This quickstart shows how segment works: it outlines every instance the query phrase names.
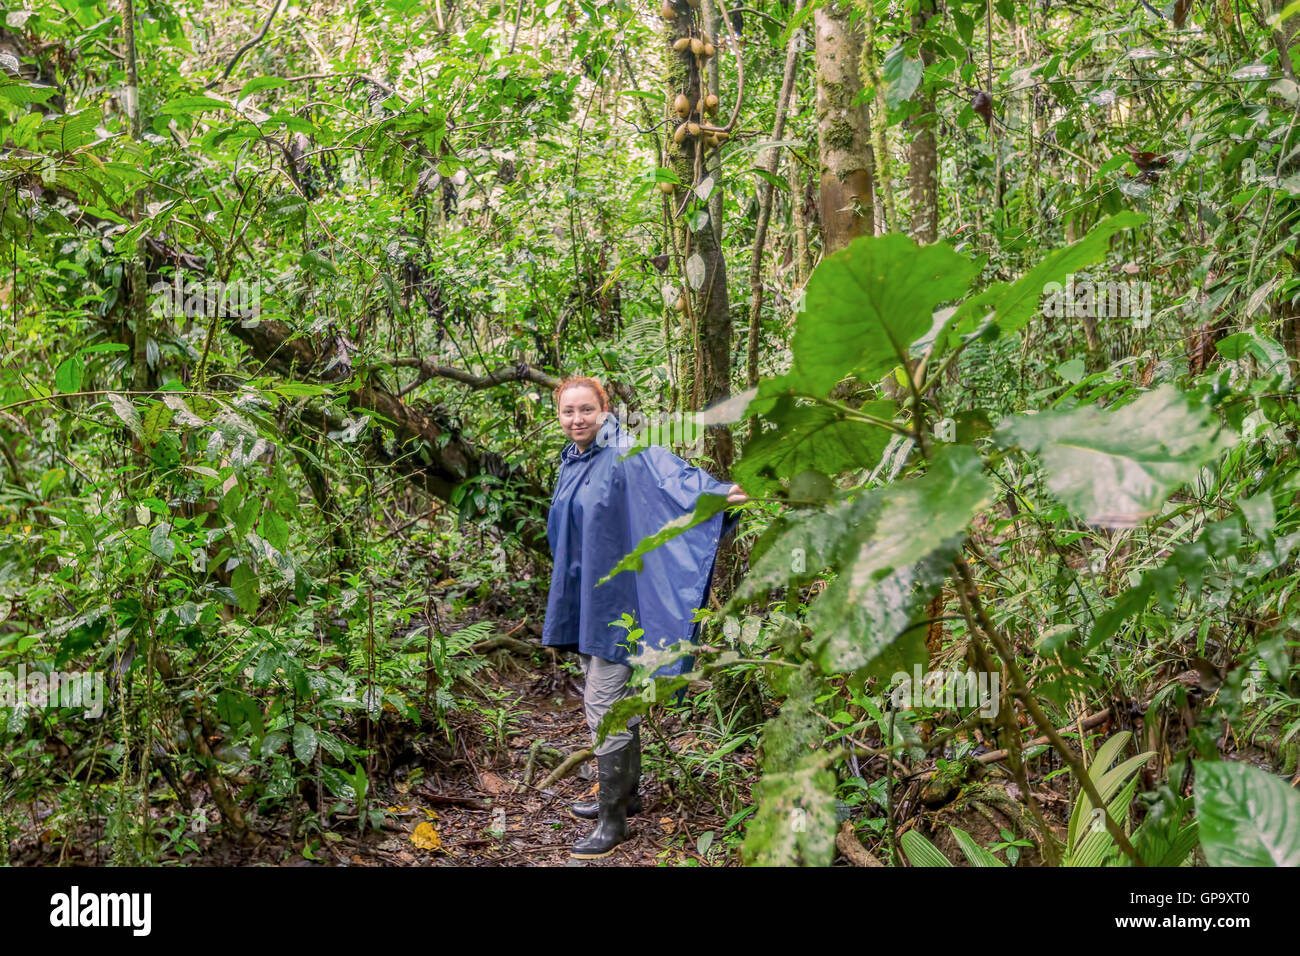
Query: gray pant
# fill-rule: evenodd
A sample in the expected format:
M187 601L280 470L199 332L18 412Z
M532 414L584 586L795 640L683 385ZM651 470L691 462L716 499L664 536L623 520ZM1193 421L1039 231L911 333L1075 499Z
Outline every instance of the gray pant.
M628 720L629 729L616 733L610 733L601 744L596 744L596 732L601 720L614 704L627 697L634 696L635 692L627 683L632 668L589 655L579 654L585 681L583 701L585 718L592 736L592 745L596 756L608 754L620 749L632 740L631 728L640 722L640 714Z

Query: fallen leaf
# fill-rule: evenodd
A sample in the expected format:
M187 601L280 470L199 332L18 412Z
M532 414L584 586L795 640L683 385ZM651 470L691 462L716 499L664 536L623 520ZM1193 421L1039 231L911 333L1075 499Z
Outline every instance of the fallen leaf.
M480 779L482 787L486 792L494 794L501 793L506 786L506 782L499 776L491 772L483 772Z
M431 823L423 822L416 826L411 838L411 843L419 849L434 851L441 849L441 840L437 830Z
M676 824L674 820L670 817L665 816L660 819L659 824L665 834L670 834L674 832Z

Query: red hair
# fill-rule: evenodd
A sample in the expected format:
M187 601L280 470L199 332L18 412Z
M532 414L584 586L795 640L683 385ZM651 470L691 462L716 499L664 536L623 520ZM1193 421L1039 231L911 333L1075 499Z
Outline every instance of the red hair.
M558 407L563 393L572 387L588 387L596 394L601 411L609 411L608 397L603 387L594 377L583 377L571 377L564 380L555 389L553 394L555 403Z

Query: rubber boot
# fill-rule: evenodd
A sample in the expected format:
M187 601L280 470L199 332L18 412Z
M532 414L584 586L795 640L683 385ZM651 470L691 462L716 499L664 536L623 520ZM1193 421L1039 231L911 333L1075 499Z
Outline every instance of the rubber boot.
M627 816L639 814L643 809L639 786L641 771L641 754L638 723L632 726L632 739L627 746L632 749L631 787L632 791L627 803ZM597 819L599 814L599 800L574 802L570 807L570 815L580 819Z
M577 859L594 859L606 856L628 838L627 815L627 801L635 783L632 777L633 747L630 743L619 749L606 755L597 755L599 783L597 826L587 837L575 843L571 851L571 857Z

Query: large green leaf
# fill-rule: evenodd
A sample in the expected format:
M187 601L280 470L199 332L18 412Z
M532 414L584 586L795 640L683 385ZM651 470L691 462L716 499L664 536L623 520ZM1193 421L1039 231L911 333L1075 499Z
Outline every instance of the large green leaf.
M855 372L865 381L873 381L907 360L908 345L931 329L935 306L965 294L975 273L975 264L942 243L918 247L909 237L895 234L856 239L847 247L823 259L808 282L805 301L791 345L795 365L781 383L789 390L824 397L844 376ZM766 392L760 385L759 398Z
M920 607L943 581L964 540L967 525L975 513L992 499L993 489L978 455L968 445L943 446L926 476L882 489L880 513L869 533L855 543L855 548L838 577L813 606L808 621L816 633L815 648L818 662L825 672L856 670L868 666L880 677L898 669L904 671L924 659L924 628L909 628Z
M752 495L761 496L777 486L780 478L790 479L809 468L833 477L851 469L873 467L892 434L884 427L845 418L843 413L822 405L798 405L792 397L781 397L766 418L777 426L761 433L758 438L746 446L744 456L734 466L733 477ZM865 414L888 421L892 419L897 407L890 401L867 402L860 410Z
M913 867L952 867L953 865L930 840L914 830L909 830L904 833L900 839L901 846L904 853Z
M1045 468L1047 487L1075 512L1091 524L1112 527L1130 527L1155 514L1167 495L1177 486L1196 477L1201 467L1232 443L1210 420L1208 412L1192 407L1174 387L1165 385L1120 408L1102 410L1094 406L1009 418L999 426L996 438L1005 448L1016 444L1039 455Z
M840 564L845 545L859 542L872 528L880 499L880 491L860 495L852 501L836 503L825 509L795 512L783 519L784 524L775 526L773 539L760 550L757 543L752 553L750 569L737 587L729 607L733 608L774 586L807 583L828 568Z
M1195 761L1195 804L1201 839L1207 862L1212 866L1300 866L1300 794L1282 780L1252 766L1240 763Z
M964 854L972 866L991 868L1003 867L1006 865L986 848L978 843L968 832L954 825L950 825L950 830Z
M315 729L311 724L304 722L296 722L293 729L293 748L295 756L303 763L309 763L316 753L318 741Z

